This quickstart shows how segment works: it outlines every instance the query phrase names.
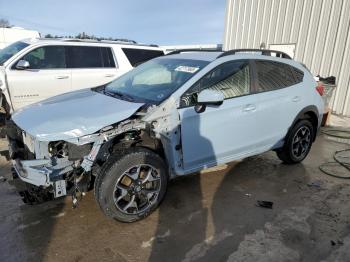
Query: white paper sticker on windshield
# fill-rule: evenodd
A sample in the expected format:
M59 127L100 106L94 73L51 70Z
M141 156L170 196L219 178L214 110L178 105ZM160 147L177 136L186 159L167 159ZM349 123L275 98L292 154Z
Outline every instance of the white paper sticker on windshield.
M177 71L184 72L193 74L194 73L199 70L199 67L183 66L179 66L174 70Z

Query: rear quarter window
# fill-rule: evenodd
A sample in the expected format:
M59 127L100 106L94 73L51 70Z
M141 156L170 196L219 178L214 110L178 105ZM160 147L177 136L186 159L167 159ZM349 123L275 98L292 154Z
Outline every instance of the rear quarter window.
M258 60L254 62L256 63L257 84L257 92L263 92L268 91L275 90L291 86L302 82L304 74L302 71L289 65L282 63L271 61L266 61Z
M135 67L140 64L154 58L165 55L164 54L164 52L159 50L138 49L133 48L122 48L122 50L126 56L132 66Z
M302 82L303 81L304 73L304 72L294 67L290 67L292 71L297 82L298 83ZM311 72L310 73L311 75Z

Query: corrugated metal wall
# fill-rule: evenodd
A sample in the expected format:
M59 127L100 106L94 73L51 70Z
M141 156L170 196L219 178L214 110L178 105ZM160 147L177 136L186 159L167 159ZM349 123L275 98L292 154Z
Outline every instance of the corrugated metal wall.
M349 32L350 26L350 0L227 0L226 18L224 40L224 50L239 48L259 48L263 41L267 47L271 44L296 44L295 59L306 64L314 75L328 76L333 75L337 77L337 88L332 100L332 108L335 113L350 116L350 36Z

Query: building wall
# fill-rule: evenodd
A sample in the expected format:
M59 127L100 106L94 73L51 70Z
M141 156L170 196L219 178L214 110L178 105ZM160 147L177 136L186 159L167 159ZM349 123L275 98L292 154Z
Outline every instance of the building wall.
M295 59L307 65L314 75L328 76L333 75L337 77L337 88L330 103L334 113L350 116L350 36L349 32L350 26L350 0L227 0L226 18L223 49L227 50L239 48L259 48L261 43L265 43L267 48L272 44L295 44Z

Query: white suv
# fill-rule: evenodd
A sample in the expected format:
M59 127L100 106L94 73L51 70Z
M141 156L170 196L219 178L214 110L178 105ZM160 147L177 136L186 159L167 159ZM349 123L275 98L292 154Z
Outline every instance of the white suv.
M308 70L282 53L275 52L279 57L273 57L270 50L258 51L262 54L248 54L236 50L225 52L190 52L167 55L153 59L135 68L107 85L64 94L27 107L14 113L8 127L8 135L10 142L10 155L13 160L15 180L24 183L26 189L21 191L24 201L34 203L71 193L75 200L78 193L94 186L96 199L105 215L126 222L132 222L147 216L155 209L165 195L168 179L193 173L205 168L273 150L284 163L291 164L301 162L308 154L321 122L323 110L322 92Z
M22 107L45 99L55 95L80 89L93 87L105 84L111 81L130 70L135 66L150 59L163 55L164 53L158 46L140 45L129 42L105 41L99 41L72 39L29 39L16 42L0 51L0 107L6 110L8 114Z

